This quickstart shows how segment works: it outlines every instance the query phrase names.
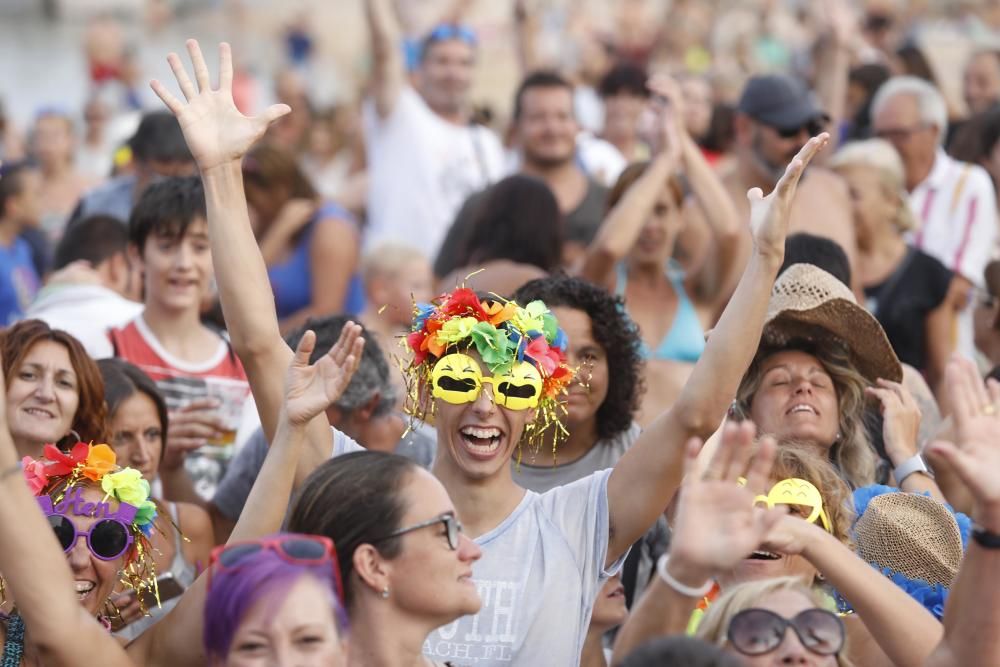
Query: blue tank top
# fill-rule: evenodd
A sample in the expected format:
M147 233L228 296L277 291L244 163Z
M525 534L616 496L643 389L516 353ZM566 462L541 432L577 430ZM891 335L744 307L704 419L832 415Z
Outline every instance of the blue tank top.
M319 221L328 218L339 218L357 224L353 217L346 209L332 202L325 202L320 207L301 233L291 254L283 261L268 267L268 274L275 300L278 318L282 319L291 315L312 303L312 273L310 250L313 234ZM360 274L356 271L350 278L344 300L342 312L349 315L356 315L364 309L364 293Z
M693 305L687 295L683 281L683 272L674 260L669 260L666 269L666 274L679 300L677 309L670 329L655 349L651 351L643 340L640 346L640 353L644 359L651 359L677 361L693 363L698 360L705 347L704 332ZM627 270L623 262L616 266L617 283L615 295L624 298L627 285Z

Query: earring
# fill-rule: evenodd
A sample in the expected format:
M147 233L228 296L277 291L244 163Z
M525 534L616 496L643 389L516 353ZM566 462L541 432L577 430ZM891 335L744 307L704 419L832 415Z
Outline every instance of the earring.
M388 599L390 596L390 592L388 586L384 587L380 594L382 599Z

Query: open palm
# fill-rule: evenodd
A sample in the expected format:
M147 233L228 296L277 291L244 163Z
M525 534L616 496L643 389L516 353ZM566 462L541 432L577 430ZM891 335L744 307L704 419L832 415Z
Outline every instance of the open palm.
M946 370L946 382L955 422L956 442L935 442L928 446L949 466L968 488L974 499L974 513L976 519L984 523L988 520L992 530L1000 529L1000 470L1000 385L993 381L985 388L974 363L963 359L950 362Z
M361 327L349 322L343 329L337 343L324 355L313 364L308 363L315 346L316 338L312 331L307 331L300 341L286 375L285 396L285 411L290 422L294 424L305 424L338 400L347 387L360 361L364 342L360 335Z
M739 425L727 424L718 448L702 479L695 479L693 473L697 447L689 447L685 478L682 488L674 529L672 550L683 554L684 559L713 573L730 569L758 547L780 517L780 513L754 506L755 495L762 492L769 478L775 455L775 442L767 438L763 439L756 455L752 456L754 429L752 424L745 422ZM746 484L740 487L738 479L746 478Z
M235 105L232 94L233 67L230 46L226 43L220 44L219 88L214 91L211 87L209 71L197 41L189 39L186 44L192 63L197 86L190 80L178 54L168 54L168 62L187 103L180 101L158 80L151 81L151 87L177 118L191 153L202 171L240 159L263 134L271 123L290 112L290 107L283 104L272 105L259 116L249 117L242 114Z
M790 207L803 172L813 158L829 141L829 134L822 133L808 141L789 164L773 191L764 198L761 188L753 188L746 193L751 208L750 221L751 233L755 244L758 249L765 252L783 252L784 244L788 228Z

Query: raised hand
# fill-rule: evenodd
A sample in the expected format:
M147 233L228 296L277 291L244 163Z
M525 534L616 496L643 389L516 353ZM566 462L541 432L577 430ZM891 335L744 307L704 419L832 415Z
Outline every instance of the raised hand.
M918 441L921 418L921 411L911 393L901 384L883 379L879 379L876 387L866 387L866 393L880 402L883 419L883 438L887 454L894 466L898 466L918 453L919 445Z
M968 360L955 358L947 367L945 378L951 401L956 437L955 442L935 441L927 446L939 458L938 465L947 465L964 483L973 497L973 520L992 532L1000 532L1000 420L1000 385L992 379L985 388L974 363Z
M685 477L681 489L671 548L671 570L675 567L691 572L697 570L699 577L690 576L691 580L708 577L732 568L756 549L783 515L782 509L765 509L755 505L755 497L765 492L775 457L776 445L772 438L762 438L754 455L753 451L754 425L748 421L740 424L726 423L720 444L701 479L692 473L701 443L694 439L688 446L685 462ZM744 487L737 484L740 477L747 479Z
M283 104L272 105L259 116L253 117L244 116L236 107L232 95L233 66L230 45L221 42L219 49L220 59L219 86L215 91L211 87L209 71L197 41L192 39L185 42L192 62L197 89L190 79L178 55L170 52L167 59L186 102L180 101L157 80L150 81L151 87L179 121L186 141L199 168L203 172L223 164L239 160L264 133L270 124L291 111L290 106Z
M815 155L829 143L829 134L824 132L808 141L788 166L774 189L768 196L764 197L761 188L753 188L746 193L751 207L750 221L751 233L758 252L780 255L783 251L788 228L790 206L795 194L801 175Z
M308 362L315 347L316 337L314 332L308 330L299 342L292 361L287 372L285 388L285 411L289 422L295 425L303 425L325 410L340 397L348 385L360 361L363 349L364 339L360 337L361 327L349 322L343 329L338 340L330 350L313 365Z

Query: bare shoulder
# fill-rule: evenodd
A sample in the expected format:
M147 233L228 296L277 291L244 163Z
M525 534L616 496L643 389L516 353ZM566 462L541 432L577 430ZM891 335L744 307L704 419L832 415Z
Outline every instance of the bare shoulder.
M802 180L799 186L799 192L822 191L827 196L833 195L844 198L845 202L848 198L848 190L846 182L837 174L831 170L823 167L814 165L810 167L807 173L807 177Z

